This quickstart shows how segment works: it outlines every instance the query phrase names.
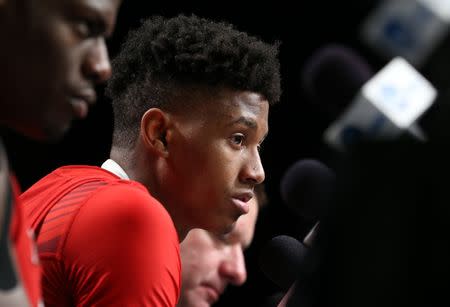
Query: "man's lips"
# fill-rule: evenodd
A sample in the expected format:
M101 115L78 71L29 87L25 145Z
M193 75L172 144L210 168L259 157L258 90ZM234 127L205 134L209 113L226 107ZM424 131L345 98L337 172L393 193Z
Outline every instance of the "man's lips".
M88 103L84 100L80 98L71 98L70 101L70 103L73 109L74 113L76 117L82 119L86 117L88 113L88 107L89 109Z
M240 193L233 196L233 203L238 210L239 210L241 214L247 214L249 211L249 205L248 203L251 198L252 200L253 194L252 192L242 192L244 193Z
M241 201L246 203L247 202L252 199L254 195L253 192L249 191L248 192L244 192L236 194L234 197L235 198L240 200Z
M207 284L204 284L202 285L205 291L206 295L206 300L209 304L213 304L214 303L218 300L220 296L222 291L219 290L215 287L211 285Z
M94 90L88 89L70 97L70 103L74 111L76 117L80 118L84 118L86 117L88 113L89 105L93 105L95 103L97 96L96 98L96 93Z

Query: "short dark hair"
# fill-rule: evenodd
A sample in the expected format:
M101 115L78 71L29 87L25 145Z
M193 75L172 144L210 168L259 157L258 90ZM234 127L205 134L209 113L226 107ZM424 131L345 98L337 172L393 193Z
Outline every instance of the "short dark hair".
M269 44L236 29L230 24L223 22L216 22L195 16L179 15L170 19L159 16L152 17L143 22L139 28L130 32L119 53L112 63L113 75L107 86L106 93L112 100L114 115L114 144L131 146L135 142L140 126L141 117L149 108L156 107L168 109L174 98L181 94L188 95L193 90L228 88L234 90L252 91L260 94L272 104L276 103L280 98L281 92L278 53L279 43Z

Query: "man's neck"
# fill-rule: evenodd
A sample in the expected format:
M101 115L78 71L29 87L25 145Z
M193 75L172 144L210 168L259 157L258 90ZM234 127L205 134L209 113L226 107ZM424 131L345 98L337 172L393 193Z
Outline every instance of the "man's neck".
M131 180L139 182L146 187L150 194L160 202L170 215L176 229L180 242L183 240L191 228L184 226L184 219L177 214L177 208L173 208L165 202L163 196L158 193L158 184L155 178L157 176L152 176L151 170L156 168L149 163L149 160L145 153L138 154L139 150L129 149L113 146L110 153L110 159L114 160L123 170Z

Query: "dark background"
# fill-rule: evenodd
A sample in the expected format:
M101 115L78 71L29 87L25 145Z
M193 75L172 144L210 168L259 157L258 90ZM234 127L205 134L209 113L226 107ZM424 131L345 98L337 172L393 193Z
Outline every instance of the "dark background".
M251 5L245 1L212 1L208 3L195 2L155 1L125 1L121 8L115 33L108 43L111 57L115 55L124 37L129 29L138 26L143 18L153 14L172 16L178 13L193 14L203 17L231 22L239 29L259 37L268 42L281 41L280 54L283 93L280 103L270 110L270 131L262 150L262 157L266 173L266 188L269 198L269 204L260 214L253 243L246 253L248 272L248 279L245 285L238 288L230 287L218 306L257 306L259 301L279 289L265 277L258 267L258 254L260 249L270 238L282 234L291 235L301 240L315 222L293 214L282 202L279 192L279 183L285 170L298 159L313 158L328 163L327 152L322 142L322 133L329 123L314 104L309 101L301 90L299 76L305 62L317 49L331 43L338 43L356 49L376 71L385 63L373 54L359 39L360 24L379 1L374 0L334 1L292 1L284 3L278 1L255 3ZM67 164L91 164L100 165L108 156L111 139L112 117L109 101L102 96L103 88L99 88L100 99L96 106L92 108L87 119L80 122L75 122L65 139L57 144L38 144L11 133L7 134L6 141L10 159L19 181L24 189L56 167Z

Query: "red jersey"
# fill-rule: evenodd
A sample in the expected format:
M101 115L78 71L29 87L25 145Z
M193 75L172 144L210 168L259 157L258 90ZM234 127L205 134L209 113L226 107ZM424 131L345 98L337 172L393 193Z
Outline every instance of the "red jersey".
M13 177L6 188L5 200L7 204L4 219L10 221L8 233L10 244L2 241L1 249L2 253L1 273L3 276L0 294L0 306L31 306L35 307L42 306L42 300L40 283L41 279L39 263L33 238L33 234L25 217L22 206L18 203L19 187ZM2 237L4 229L2 229Z
M43 295L46 306L175 306L179 297L181 274L181 264L179 250L179 240L173 223L167 211L139 182L124 180L101 168L88 166L68 166L59 168L36 183L21 196L24 209L37 236L38 250L43 272Z

